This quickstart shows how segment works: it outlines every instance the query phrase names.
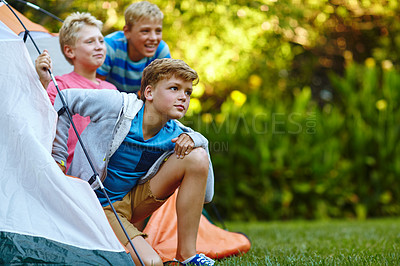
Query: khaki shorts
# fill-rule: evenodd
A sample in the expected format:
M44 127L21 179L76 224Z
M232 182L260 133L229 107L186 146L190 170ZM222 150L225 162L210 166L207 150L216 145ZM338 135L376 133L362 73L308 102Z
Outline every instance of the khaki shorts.
M137 236L141 236L146 237L147 235L138 230L134 225L130 222L132 218L134 210L139 206L148 206L149 209L156 209L162 205L167 199L162 200L156 199L152 193L150 187L150 183L148 180L146 183L137 185L120 201L113 202L113 205L122 223L130 238L132 239ZM120 242L125 246L129 243L129 242L114 213L109 205L103 208L110 224Z

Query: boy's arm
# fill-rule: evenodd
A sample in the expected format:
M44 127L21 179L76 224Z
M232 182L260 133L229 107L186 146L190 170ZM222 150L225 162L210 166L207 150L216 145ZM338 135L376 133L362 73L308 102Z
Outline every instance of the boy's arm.
M122 96L118 91L112 90L98 90L76 89L66 89L60 92L62 94L70 112L71 116L78 114L84 117L89 116L92 122L96 122L100 119L108 119L112 116L118 115L122 105L123 100ZM70 122L67 113L63 112L59 116L57 123L56 134L53 145L52 155L56 162L62 165L66 162L68 155L68 149L67 145L68 137L68 133L70 126ZM60 94L57 94L54 104L55 111L59 112L63 107Z
M208 152L208 141L203 135L184 125L179 121L178 120L174 120L178 125L184 132L180 135L185 134L187 134L192 140L194 143L194 148L201 147L205 148Z
M44 50L42 54L41 54L36 58L35 63L36 72L38 73L40 81L44 88L46 90L51 80L50 74L49 74L48 70L52 68L52 62L49 54L47 50Z
M175 153L177 158L180 159L182 159L192 151L194 147L194 142L191 137L187 134L180 134L179 136L173 139L172 140L173 143L175 143L174 153Z
M115 90L103 90L73 89L71 88L60 91L70 111L71 115L78 114L84 117L89 116L91 121L95 122L100 119L107 118L111 115L116 111L119 112L121 108L123 101L123 96L119 91ZM55 97L54 107L57 112L63 107L60 94L57 94L56 99ZM59 118L68 116L64 112Z

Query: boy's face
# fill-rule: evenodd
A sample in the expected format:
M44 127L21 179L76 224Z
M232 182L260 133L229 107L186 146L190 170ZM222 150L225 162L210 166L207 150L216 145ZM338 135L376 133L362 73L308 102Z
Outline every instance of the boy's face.
M65 46L64 50L67 56L72 59L75 68L78 67L83 67L88 70L95 70L102 65L105 59L106 51L106 47L104 42L104 38L102 34L96 26L84 25L78 33L78 35L74 46Z
M179 119L183 117L186 113L189 107L190 99L192 92L192 82L183 80L183 79L173 76L169 79L164 79L160 81L156 84L154 88L148 85L145 91L146 104L150 104L154 107L151 109L156 111L154 115L159 115L167 120L172 119Z
M162 38L162 21L144 18L134 24L129 30L125 24L124 29L124 33L128 41L128 49L129 57L132 61L136 62L146 57L153 57L157 49Z

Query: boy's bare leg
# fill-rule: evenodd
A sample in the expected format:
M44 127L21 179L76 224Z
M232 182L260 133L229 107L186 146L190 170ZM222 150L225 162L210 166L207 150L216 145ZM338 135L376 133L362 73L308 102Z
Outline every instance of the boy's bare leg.
M207 180L209 164L207 152L202 148L196 148L182 159L177 159L174 153L163 165L156 175L150 180L150 187L154 196L158 199L164 199L173 194L177 187L180 187L177 197L176 206L177 210L178 232L178 242L176 258L181 261L186 259L196 254L196 243L199 224L205 196L205 191ZM155 211L147 208L141 208L138 206L134 213L133 222L140 221Z
M161 266L164 264L159 256L146 240L141 236L137 236L131 240L141 259L146 266ZM130 253L130 254L134 261L135 265L141 265L141 264L129 242L126 247Z
M176 202L177 215L178 241L176 259L182 261L196 254L196 243L200 219L204 203L206 183L207 182L208 168L209 164L207 155L204 149L191 151L196 152L204 151L206 162L201 162L201 160L193 160L194 165L189 165L186 172L179 189Z

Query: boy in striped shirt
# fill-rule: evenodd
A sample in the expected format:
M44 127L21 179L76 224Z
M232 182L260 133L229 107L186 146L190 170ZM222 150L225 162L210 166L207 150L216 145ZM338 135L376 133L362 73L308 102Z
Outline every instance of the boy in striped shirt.
M125 11L125 24L123 31L119 31L109 34L105 38L107 49L107 53L105 61L101 67L97 69L97 77L101 79L109 81L117 87L119 91L131 93L136 93L140 88L142 75L144 68L156 59L167 58L171 58L169 47L162 39L162 30L163 14L157 6L146 1L142 1L130 5Z

